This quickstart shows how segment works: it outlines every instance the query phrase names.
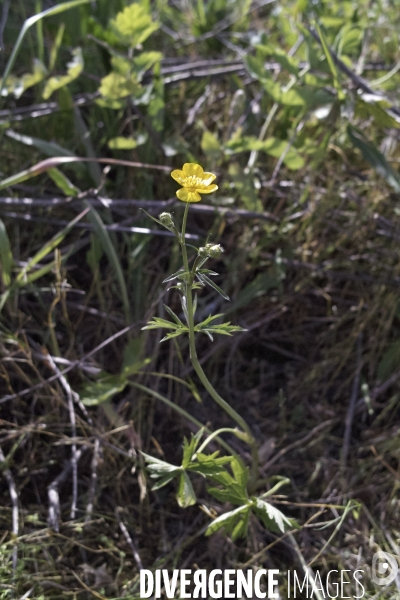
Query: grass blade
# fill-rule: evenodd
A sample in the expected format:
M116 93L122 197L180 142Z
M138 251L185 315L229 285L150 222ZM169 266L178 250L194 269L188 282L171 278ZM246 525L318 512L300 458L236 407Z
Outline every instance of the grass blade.
M93 225L98 236L109 259L111 265L114 270L119 285L125 316L126 322L129 323L131 314L129 299L122 267L121 266L118 256L109 234L99 214L95 209L88 201L84 202L88 209L88 218Z
M13 259L12 254L10 243L6 229L4 223L0 218L0 253L1 273L2 279L4 286L9 287L11 280L11 272Z
M8 77L14 64L17 55L21 46L26 33L33 25L45 17L61 13L65 11L90 2L90 0L70 0L70 1L60 4L43 11L38 14L34 15L26 20L20 32L9 59L6 66L0 86L0 104L1 102L2 94Z

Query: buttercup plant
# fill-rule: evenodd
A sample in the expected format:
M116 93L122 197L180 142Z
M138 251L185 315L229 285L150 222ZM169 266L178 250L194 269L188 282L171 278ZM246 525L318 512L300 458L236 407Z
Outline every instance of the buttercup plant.
M250 496L258 488L258 450L257 443L248 424L228 402L221 397L208 379L198 359L195 344L196 334L204 333L213 341L213 334L231 335L244 329L229 322L215 323L223 314L210 315L200 323L194 323L197 304L197 292L206 286L210 286L225 299L230 299L211 278L218 274L204 267L207 261L221 256L224 250L219 244L207 243L199 248L191 247L196 251L190 267L186 239L187 220L190 203L199 202L202 194L208 194L217 190L218 186L214 182L216 175L204 171L200 165L193 163L184 163L182 170L173 170L171 176L182 186L176 193L179 200L186 203L180 232L175 224L172 215L166 212L160 214L158 219L147 215L174 234L180 245L184 267L165 279L163 283L174 281L180 297L184 321L169 307L165 305L165 309L172 320L155 317L142 329L164 329L168 332L161 342L186 334L189 339L190 361L203 386L211 397L229 416L239 428L223 428L213 432L200 444L205 429L200 429L189 441L184 439L182 465L176 466L144 454L151 477L158 480L152 489L158 489L178 478L177 500L180 506L185 507L195 504L196 496L188 473L198 473L211 482L208 492L220 501L238 505L236 509L223 514L214 520L206 531L207 536L223 528L235 539L246 535L251 512L255 513L268 528L276 532L282 532L297 526L293 520L286 517L278 510L264 500L289 480L278 477L278 484L260 497ZM208 455L203 452L211 440L219 437L223 433L233 434L250 446L251 455L250 473L240 457L233 450L230 456L219 456L219 452ZM224 448L230 447L224 442ZM229 464L231 472L227 470Z

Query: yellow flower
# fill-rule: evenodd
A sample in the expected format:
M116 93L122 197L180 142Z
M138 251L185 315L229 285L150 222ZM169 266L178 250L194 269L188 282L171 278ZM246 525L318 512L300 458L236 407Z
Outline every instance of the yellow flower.
M219 187L211 182L216 178L216 175L204 171L200 165L193 163L184 163L182 170L174 170L171 174L172 178L178 182L183 187L175 193L181 201L189 203L201 201L201 194L208 194L217 190Z

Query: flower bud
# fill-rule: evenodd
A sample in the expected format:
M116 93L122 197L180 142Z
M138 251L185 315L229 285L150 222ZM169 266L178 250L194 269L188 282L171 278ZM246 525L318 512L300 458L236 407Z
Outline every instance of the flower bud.
M222 254L224 251L221 245L220 244L216 244L214 245L210 245L209 252L209 256L212 258L219 258Z
M208 243L205 247L203 247L199 248L198 253L200 257L205 258L219 258L224 251L221 245Z
M174 227L174 224L171 213L164 212L159 215L159 219L162 224L163 225L168 228L170 228Z

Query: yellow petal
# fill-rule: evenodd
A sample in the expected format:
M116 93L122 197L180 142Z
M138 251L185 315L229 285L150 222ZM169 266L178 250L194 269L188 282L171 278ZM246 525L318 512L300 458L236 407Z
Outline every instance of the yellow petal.
M201 200L201 198L200 194L195 191L190 191L186 188L182 188L176 192L177 197L182 201L185 202L190 203L197 202Z
M215 180L216 176L215 174L207 172L204 172L203 177L203 185L208 185L210 184Z
M213 185L196 186L196 191L200 193L201 194L208 194L213 192L217 190L218 188L219 187L215 184L211 184Z
M181 185L184 185L185 177L183 171L179 170L175 170L171 172L171 177L175 180Z
M203 178L204 172L203 168L198 164L194 163L185 163L183 166L182 170L185 177L193 176L201 178Z

